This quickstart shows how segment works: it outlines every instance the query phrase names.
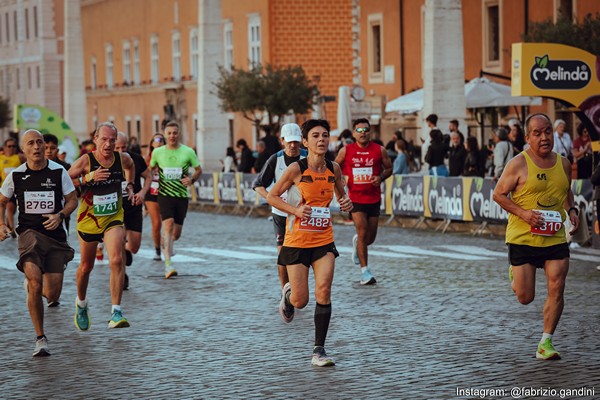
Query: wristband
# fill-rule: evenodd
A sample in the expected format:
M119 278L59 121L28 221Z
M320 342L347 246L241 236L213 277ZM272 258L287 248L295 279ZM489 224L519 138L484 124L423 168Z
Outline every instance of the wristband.
M89 172L89 173L85 175L86 183L92 183L94 179L94 172Z
M569 216L572 210L573 212L573 210L576 211L576 215L579 216L579 212L578 208L574 207L570 207L567 213Z

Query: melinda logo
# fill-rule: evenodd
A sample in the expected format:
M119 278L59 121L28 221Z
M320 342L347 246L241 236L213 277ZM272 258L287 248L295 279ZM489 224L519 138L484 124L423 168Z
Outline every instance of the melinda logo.
M582 89L591 81L590 68L585 62L577 60L550 60L547 54L542 57L535 57L535 63L531 70L530 75L532 83L537 87L541 89Z

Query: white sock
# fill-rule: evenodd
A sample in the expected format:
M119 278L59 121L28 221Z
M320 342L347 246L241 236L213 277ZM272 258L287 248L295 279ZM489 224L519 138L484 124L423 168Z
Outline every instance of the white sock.
M119 305L112 305L112 312L117 311L121 311L121 306Z
M82 300L80 300L77 296L77 305L82 308L88 307L87 306L87 301L86 299Z
M542 340L541 338L540 343L543 343L547 338L552 339L553 334L546 333L544 332L542 336Z
M365 272L368 268L368 266L363 266L365 267L361 267L361 272Z

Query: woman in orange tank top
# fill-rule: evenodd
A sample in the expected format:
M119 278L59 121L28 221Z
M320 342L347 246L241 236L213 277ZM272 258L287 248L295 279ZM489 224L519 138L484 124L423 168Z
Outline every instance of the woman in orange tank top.
M308 279L310 265L314 270L316 304L314 317L315 325L315 340L312 359L312 364L316 366L328 366L335 365L334 360L326 355L324 346L331 315L331 288L334 274L335 258L339 255L334 244L330 205L334 192L338 200L341 210L346 212L352 210L352 203L346 194L339 164L324 159L329 146L329 123L324 120L308 120L302 126L303 145L309 149L307 158L291 164L269 192L267 200L270 204L288 214L287 227L284 244L278 258L278 264L286 266L290 281L283 287L279 310L283 320L289 323L293 320L295 308L305 308L309 299ZM280 196L288 190L288 202L283 201Z

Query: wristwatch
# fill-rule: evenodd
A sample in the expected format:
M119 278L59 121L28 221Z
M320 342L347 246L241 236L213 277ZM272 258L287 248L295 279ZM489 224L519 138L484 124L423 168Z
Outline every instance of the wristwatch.
M58 214L63 221L66 217L65 215L62 211L58 213Z

